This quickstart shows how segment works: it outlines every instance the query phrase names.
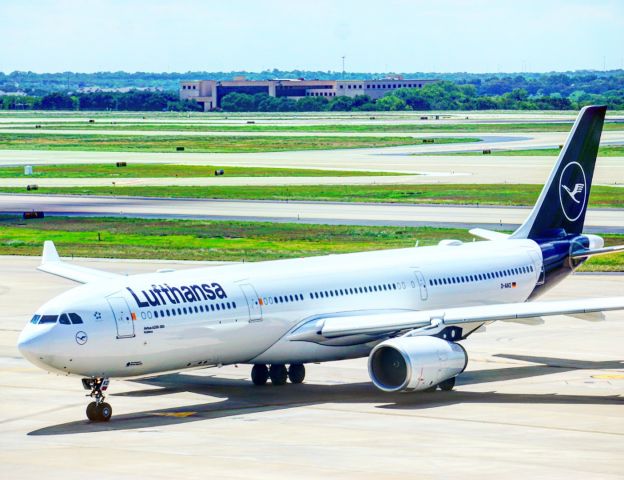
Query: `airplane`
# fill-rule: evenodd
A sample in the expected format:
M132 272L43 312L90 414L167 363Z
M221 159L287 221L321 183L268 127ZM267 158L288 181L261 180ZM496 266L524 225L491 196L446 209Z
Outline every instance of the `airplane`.
M454 389L457 376L467 367L468 355L462 344L472 333L495 321L531 319L553 315L585 315L624 308L624 297L545 301L535 300L567 277L592 256L624 251L624 246L605 247L602 237L582 233L606 107L602 106L583 107L530 215L512 235L478 228L469 231L486 241L466 243L456 240L443 240L436 246L407 248L159 272L126 276L74 265L61 260L53 243L46 240L39 270L83 283L41 305L21 333L17 345L22 355L35 365L53 373L82 377L82 385L93 399L85 411L90 422L110 421L113 409L104 399L111 378L133 378L160 373L235 364L251 364L251 379L255 385L303 383L306 363L368 357L368 372L373 384L384 392L411 392Z

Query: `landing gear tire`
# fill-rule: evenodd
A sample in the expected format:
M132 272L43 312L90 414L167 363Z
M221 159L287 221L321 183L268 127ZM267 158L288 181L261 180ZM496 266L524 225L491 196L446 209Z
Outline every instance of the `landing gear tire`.
M265 385L269 377L269 371L266 365L257 364L252 367L251 376L252 381L255 385L260 386Z
M97 406L96 402L92 402L87 406L86 411L87 418L91 421L97 421L99 420L99 416L97 410Z
M112 409L111 405L105 402L100 404L97 408L98 415L99 417L99 421L108 422L110 419L112 415Z
M431 393L436 391L437 387L437 385L435 385L433 386L423 390L423 393Z
M451 378L444 381L439 384L439 388L443 391L452 391L456 383L456 377Z
M99 405L95 402L91 402L87 407L86 411L87 417L90 421L95 422L105 422L109 421L112 415L112 408L109 403L104 402L99 404Z
M299 384L303 382L305 377L305 366L302 364L290 364L288 371L288 377L291 383L295 384Z
M269 376L273 385L282 385L286 384L288 377L288 372L284 364L279 364L277 365L271 365L269 369Z

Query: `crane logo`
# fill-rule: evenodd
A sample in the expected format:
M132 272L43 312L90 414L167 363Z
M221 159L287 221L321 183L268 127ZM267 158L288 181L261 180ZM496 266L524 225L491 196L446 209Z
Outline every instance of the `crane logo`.
M562 211L567 220L573 222L579 219L584 211L587 198L586 181L585 173L581 165L577 162L571 162L564 167L560 176L559 185L559 195Z
M87 342L88 338L87 334L83 331L80 331L75 334L75 338L76 342L80 345L84 345Z
M566 185L562 185L562 187L570 196L575 203L580 204L581 201L576 198L576 195L583 192L584 188L584 184L580 183L578 183L574 186L574 190L570 190Z

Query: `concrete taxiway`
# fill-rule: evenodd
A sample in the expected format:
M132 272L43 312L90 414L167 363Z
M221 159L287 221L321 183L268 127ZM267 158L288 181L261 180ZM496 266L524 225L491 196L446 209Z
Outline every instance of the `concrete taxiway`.
M41 211L49 214L91 216L129 216L163 218L181 218L318 223L367 225L444 226L476 226L514 228L521 224L530 212L529 208L518 207L464 206L397 204L284 201L262 201L128 197L60 195L0 194L0 212L20 214L27 211ZM624 209L589 209L585 223L587 231L624 233Z
M555 157L540 156L452 155L426 155L423 150L414 151L417 147L388 147L390 148L316 151L245 153L181 153L96 152L7 150L0 150L0 166L17 166L34 165L36 170L38 165L109 163L124 161L131 163L155 163L185 165L243 166L265 168L289 168L337 170L381 171L421 175L409 181L416 183L471 183L502 184L506 183L543 184L554 164ZM620 157L600 157L598 161L594 183L608 185L624 185L624 159ZM0 187L15 185L16 179L0 179ZM243 182L231 179L211 179L215 185L225 182ZM191 181L172 178L169 184L180 184ZM472 149L475 144L462 144L467 150ZM33 178L23 177L20 181L38 181ZM258 184L267 180L244 180ZM368 182L366 178L359 178L359 182ZM61 182L61 178L47 181ZM209 180L196 180L202 184ZM304 182L300 177L295 181ZM323 182L317 178L314 182Z
M130 479L142 478L229 479L256 478L371 478L451 478L474 479L527 478L572 479L621 479L624 466L624 361L621 343L624 333L624 312L608 312L604 322L591 323L568 317L553 317L540 327L501 322L463 342L471 358L454 392L388 395L378 391L368 381L365 359L310 365L304 385L254 387L249 380L249 366L232 366L125 381L112 380L108 398L115 412L109 424L89 424L83 415L87 400L78 379L46 374L21 358L15 346L19 332L38 305L73 286L71 282L35 271L37 258L0 257L0 473L3 478L66 480L89 478ZM546 296L550 300L623 294L624 275L574 275ZM135 273L165 268L188 268L197 264L168 262L80 261L83 266Z

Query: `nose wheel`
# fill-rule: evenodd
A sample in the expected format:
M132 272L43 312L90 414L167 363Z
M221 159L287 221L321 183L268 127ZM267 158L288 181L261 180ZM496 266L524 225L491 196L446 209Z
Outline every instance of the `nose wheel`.
M87 417L90 421L97 422L105 422L109 421L112 415L112 406L104 401L105 397L103 392L107 390L109 382L108 378L97 378L95 379L82 379L83 387L87 390L91 391L87 396L93 397L95 401L91 402L87 407L86 412Z

